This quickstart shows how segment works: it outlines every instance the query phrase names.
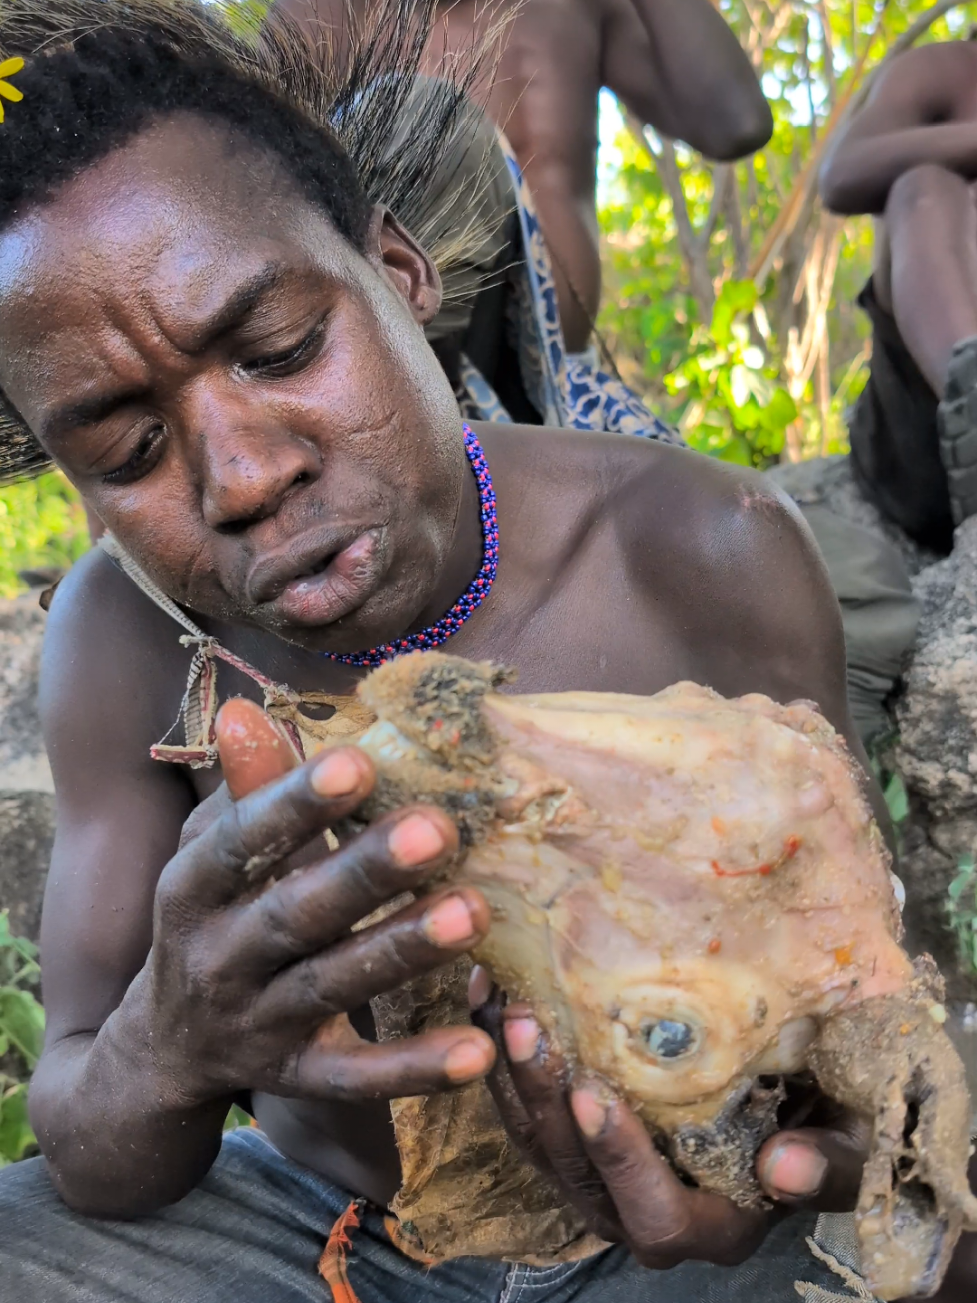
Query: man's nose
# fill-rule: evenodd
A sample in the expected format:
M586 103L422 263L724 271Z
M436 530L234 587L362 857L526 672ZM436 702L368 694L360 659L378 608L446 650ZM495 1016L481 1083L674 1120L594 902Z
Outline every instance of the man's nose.
M211 417L201 437L203 482L202 510L205 521L212 528L224 531L239 529L275 514L291 489L317 478L321 470L321 458L314 444L286 430L273 420L265 421L240 411L231 417L215 417L211 408Z

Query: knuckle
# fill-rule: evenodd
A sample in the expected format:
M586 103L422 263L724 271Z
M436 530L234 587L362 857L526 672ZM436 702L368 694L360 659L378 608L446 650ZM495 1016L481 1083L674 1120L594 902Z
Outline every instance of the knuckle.
M186 930L194 916L194 910L187 896L184 884L176 872L164 872L157 884L154 903L154 932L159 937L171 937Z
M294 972L300 988L298 995L298 1007L313 1007L320 1016L331 1017L348 1011L347 1006L351 1002L344 998L337 986L335 967L330 956L318 961L308 961L298 966Z
M441 954L419 929L415 922L403 926L399 926L379 936L380 945L379 952L372 966L380 968L384 976L398 985L435 964L442 964L451 957ZM366 958L364 966L368 974L371 970L371 958Z
M262 893L255 902L261 930L267 941L272 943L276 950L283 950L287 953L296 952L298 948L293 903L289 889L283 881Z
M211 852L214 857L225 857L236 862L245 851L245 829L240 803L234 803L229 806L214 823L211 832Z
M680 1261L689 1256L689 1248L694 1239L694 1227L687 1207L657 1203L651 1206L644 1202L637 1203L633 1209L620 1197L617 1202L632 1238L643 1246L644 1250L660 1258L665 1257Z
M410 868L398 868L394 866L388 844L390 827L381 823L370 828L337 855L338 867L347 885L358 901L362 900L366 903L365 914L407 889L415 882L418 874Z

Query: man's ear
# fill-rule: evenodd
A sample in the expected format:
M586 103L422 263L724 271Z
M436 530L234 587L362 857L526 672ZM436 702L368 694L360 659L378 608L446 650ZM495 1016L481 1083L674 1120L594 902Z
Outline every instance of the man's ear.
M437 315L442 303L442 282L437 269L428 255L388 209L378 204L374 209L367 238L366 255L387 278L404 299L419 325L425 326Z

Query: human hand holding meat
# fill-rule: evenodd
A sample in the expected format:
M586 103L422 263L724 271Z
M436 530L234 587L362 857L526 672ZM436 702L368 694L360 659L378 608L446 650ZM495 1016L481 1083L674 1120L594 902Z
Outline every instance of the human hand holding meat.
M602 1239L627 1243L638 1262L661 1269L691 1258L729 1265L742 1261L756 1249L771 1221L768 1210L740 1207L727 1197L685 1186L655 1147L639 1117L597 1079L576 1081L572 1095L560 1055L550 1049L528 1006L503 1007L497 998L489 999L490 984L484 970L476 969L471 987L476 1022L492 1036L500 1053L492 1079L493 1094L508 1128L541 1169L554 1178ZM761 1175L770 1195L794 1203L823 1194L819 1207L850 1208L858 1189L864 1133L813 1129L772 1137L761 1154ZM277 778L294 763L275 726L249 702L233 702L223 709L220 726L222 765L232 794L238 797Z
M443 887L371 928L351 933L353 926L386 902L419 885L457 850L457 832L438 808L407 808L381 821L337 852L330 852L321 834L354 810L372 787L373 767L367 755L353 748L340 748L300 766L274 722L249 701L236 700L221 710L218 739L226 785L189 821L180 850L159 881L151 973L153 1028L158 1043L168 1047L163 1071L181 1078L186 1094L222 1098L249 1090L306 1098L371 1099L442 1090L484 1074L494 1055L486 1035L472 1028L447 1029L396 1044L375 1045L358 1037L347 1016L378 993L436 967L475 943L488 927L487 905L475 889Z
M757 693L732 700L687 682L646 698L584 692L512 696L495 691L509 676L492 666L429 653L386 664L361 685L360 698L378 718L357 740L378 764L377 785L357 817L370 820L410 799L434 800L456 818L467 854L451 873L482 891L492 909L493 927L473 951L503 989L529 1004L552 1046L583 1074L599 1073L638 1113L675 1169L711 1195L727 1195L743 1209L762 1208L770 1190L793 1197L813 1187L829 1205L844 1192L857 1132L775 1134L792 1085L817 1082L827 1098L868 1122L872 1134L855 1208L863 1270L872 1291L887 1299L936 1290L962 1229L977 1229L977 1202L966 1181L970 1112L963 1068L943 1028L942 982L927 956L911 963L900 944L902 931L889 857L844 743L810 702L781 705ZM508 1020L509 1081L496 1089L510 1118L549 1163L565 1189L583 1186L574 1202L627 1241L643 1261L656 1261L656 1241L643 1245L644 1222L587 1196L613 1156L603 1145L625 1116L587 1082L571 1096L580 1139L553 1122L556 1093L527 1070L541 1042L525 1011ZM619 1156L624 1197L634 1189L635 1156L654 1157L636 1130ZM416 1180L398 1214L436 1212Z
M779 1214L778 1208L741 1207L727 1197L683 1184L651 1139L639 1116L597 1074L570 1071L539 1025L529 1005L506 1002L481 967L474 968L470 990L474 1021L494 1038L499 1054L489 1079L493 1096L510 1133L541 1170L557 1181L596 1235L608 1242L627 1244L637 1261L650 1268L665 1269L692 1258L730 1267L744 1261L755 1251ZM770 1200L784 1208L842 1212L854 1208L871 1130L857 1115L826 1107L822 1099L820 1111L831 1123L779 1132L764 1143L757 1158L757 1178Z

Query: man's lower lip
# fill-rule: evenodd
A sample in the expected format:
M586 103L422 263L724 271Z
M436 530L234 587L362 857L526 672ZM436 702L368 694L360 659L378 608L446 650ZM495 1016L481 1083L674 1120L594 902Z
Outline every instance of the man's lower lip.
M316 626L330 624L351 614L370 596L379 581L381 572L380 541L379 531L369 531L360 536L332 559L321 573L291 581L271 605L288 623Z

